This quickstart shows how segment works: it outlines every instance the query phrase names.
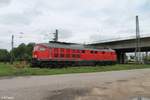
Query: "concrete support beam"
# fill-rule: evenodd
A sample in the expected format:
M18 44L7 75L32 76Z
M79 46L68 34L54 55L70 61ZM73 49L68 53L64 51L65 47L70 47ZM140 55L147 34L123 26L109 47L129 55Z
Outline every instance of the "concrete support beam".
M124 64L125 62L126 57L124 52L117 52L117 59L119 64Z

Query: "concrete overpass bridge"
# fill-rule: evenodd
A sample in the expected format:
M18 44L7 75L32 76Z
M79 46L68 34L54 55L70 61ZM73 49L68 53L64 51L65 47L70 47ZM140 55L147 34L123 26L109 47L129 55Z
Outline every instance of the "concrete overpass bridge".
M112 49L116 50L117 55L118 59L118 63L124 63L125 61L125 53L131 52L135 52L136 45L136 41L135 37L133 38L124 39L114 40L100 42L94 43L89 45L96 47L97 48L104 48L104 47L108 48L112 48ZM150 51L150 36L143 36L142 38L141 36L140 43L141 50L142 52L146 52Z

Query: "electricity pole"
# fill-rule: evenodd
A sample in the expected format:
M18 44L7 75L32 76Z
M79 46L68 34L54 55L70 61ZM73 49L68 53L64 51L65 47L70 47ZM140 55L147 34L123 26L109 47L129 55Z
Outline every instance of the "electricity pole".
M57 42L58 40L58 30L57 28L55 34L54 32L54 37L53 41Z
M139 24L139 20L137 15L136 17L136 44L135 53L135 57L136 63L141 63L141 57L140 44L140 35Z
M13 59L14 61L13 57L13 53L14 43L14 35L12 35L11 46L11 64L13 64Z

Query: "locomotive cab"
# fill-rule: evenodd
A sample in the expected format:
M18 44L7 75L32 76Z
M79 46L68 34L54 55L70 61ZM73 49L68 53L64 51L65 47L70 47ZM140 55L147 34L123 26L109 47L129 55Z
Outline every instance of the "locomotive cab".
M41 45L36 45L34 48L33 53L33 59L40 60L49 60L51 56L50 50L51 49Z

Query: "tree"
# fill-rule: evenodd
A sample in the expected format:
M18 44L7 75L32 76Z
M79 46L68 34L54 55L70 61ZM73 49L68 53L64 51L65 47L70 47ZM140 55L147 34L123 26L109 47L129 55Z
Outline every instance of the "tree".
M5 49L0 49L0 61L2 62L6 62L10 61L10 53Z
M28 43L30 44L26 45L26 52L24 56L27 61L31 61L32 57L32 51L35 44L36 43Z
M15 48L10 52L13 52L15 60L19 61L23 60L30 61L32 59L32 55L33 45L34 47L35 43L30 43L26 45L24 43L20 44L17 48Z

